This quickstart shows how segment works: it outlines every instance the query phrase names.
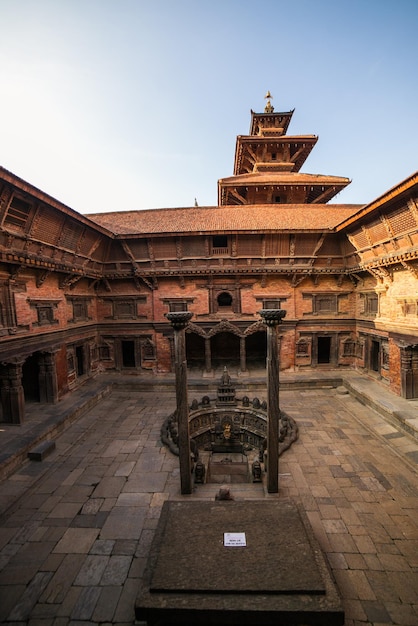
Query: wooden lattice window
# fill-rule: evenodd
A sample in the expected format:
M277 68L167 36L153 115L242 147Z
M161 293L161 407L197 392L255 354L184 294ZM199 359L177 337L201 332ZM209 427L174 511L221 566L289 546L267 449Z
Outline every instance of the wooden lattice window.
M395 234L406 232L415 229L417 225L416 221L413 214L408 207L404 207L395 211L388 216L389 221L393 230Z
M356 343L353 339L349 338L343 341L343 357L349 357L356 356Z
M361 313L366 316L376 316L378 312L379 302L378 295L374 291L369 293L364 293L360 294L361 298Z
M64 226L61 234L59 244L64 248L68 250L75 251L77 247L80 238L84 227L74 222L67 222Z

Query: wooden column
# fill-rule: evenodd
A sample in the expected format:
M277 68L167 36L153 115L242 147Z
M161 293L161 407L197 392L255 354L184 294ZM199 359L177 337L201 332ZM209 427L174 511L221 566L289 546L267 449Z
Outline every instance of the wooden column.
M205 369L206 373L210 373L212 370L211 351L211 347L210 338L206 337L204 341L205 341Z
M246 362L246 341L245 337L240 337L240 369L241 373L243 373L247 371Z
M278 326L285 315L286 311L279 309L264 309L259 312L263 320L267 327L267 431L267 489L269 493L278 493L279 451L279 420L280 416L279 397L279 359L278 336Z
M181 494L192 494L192 470L190 446L189 425L189 414L187 380L187 366L185 340L185 329L193 314L187 311L185 312L175 312L167 313L166 317L172 325L174 332L175 369L176 385L176 411L178 426L178 440L180 469L181 489Z
M23 423L25 414L25 403L24 390L22 384L22 370L23 362L6 363L1 378L1 395L3 411L3 421L15 424L19 424Z
M46 352L41 355L39 362L39 390L40 402L50 403L54 403L58 402L58 384L55 359L55 352Z

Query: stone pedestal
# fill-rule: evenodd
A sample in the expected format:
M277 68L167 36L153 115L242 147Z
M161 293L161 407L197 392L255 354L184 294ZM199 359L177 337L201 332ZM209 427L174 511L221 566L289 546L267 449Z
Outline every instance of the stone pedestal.
M345 622L339 596L324 559L307 520L291 501L271 502L259 501L168 502L164 504L144 576L141 580L135 608L136 620L147 622L148 626L186 626L232 625L249 626L269 625L340 626ZM237 545L228 545L227 532L240 539Z

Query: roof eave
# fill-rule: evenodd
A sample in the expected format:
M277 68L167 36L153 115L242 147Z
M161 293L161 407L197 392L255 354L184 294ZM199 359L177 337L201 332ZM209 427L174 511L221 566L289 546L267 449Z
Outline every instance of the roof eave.
M377 210L387 204L395 198L399 197L401 194L409 192L416 186L418 185L418 171L413 174L396 185L370 203L364 206L354 215L340 223L337 227L337 230L340 231L346 228Z

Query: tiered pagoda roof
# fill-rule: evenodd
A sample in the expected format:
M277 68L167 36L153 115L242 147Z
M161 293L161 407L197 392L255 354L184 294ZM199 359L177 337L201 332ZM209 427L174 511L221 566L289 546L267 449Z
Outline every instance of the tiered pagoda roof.
M270 101L271 97L269 91L267 95L268 100L264 113L251 113L250 135L237 137L233 176L218 180L218 201L219 205L322 203L326 203L349 184L350 180L344 177L304 174L299 172L318 139L315 135L294 136L286 134L294 111L275 113Z

